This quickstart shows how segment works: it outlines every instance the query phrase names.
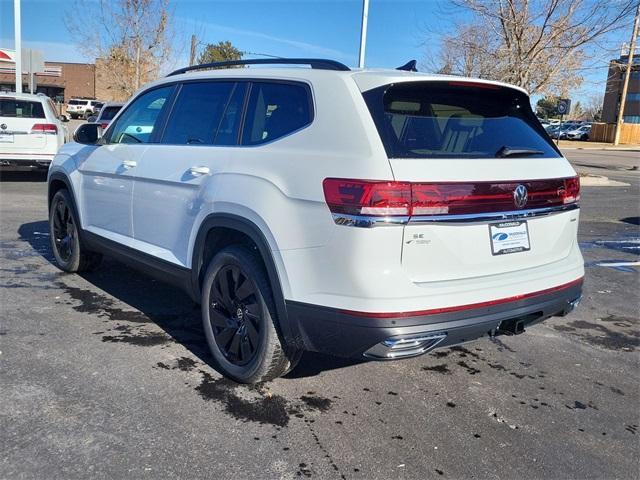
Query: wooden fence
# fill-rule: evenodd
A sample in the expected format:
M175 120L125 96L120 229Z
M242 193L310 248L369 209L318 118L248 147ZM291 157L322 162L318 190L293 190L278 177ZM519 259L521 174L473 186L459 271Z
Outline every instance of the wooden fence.
M593 123L589 136L589 140L595 142L601 142L610 143L614 142L615 128L616 125L612 123L608 124L604 123ZM640 124L623 123L621 126L620 140L620 144L640 144Z

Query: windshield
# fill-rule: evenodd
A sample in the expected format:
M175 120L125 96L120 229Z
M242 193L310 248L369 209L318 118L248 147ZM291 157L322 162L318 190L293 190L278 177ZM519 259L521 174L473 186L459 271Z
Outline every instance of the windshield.
M70 100L68 104L71 105L85 105L86 103L86 101L76 100Z
M103 108L100 114L100 120L112 120L122 107L120 106L109 106L111 107L107 107Z
M513 156L542 157L556 157L560 156L532 111L529 102L528 96L516 90L497 86L463 82L408 82L379 88L365 92L364 96L390 158L490 158L502 156L505 148L514 152ZM515 151L523 152L519 156Z

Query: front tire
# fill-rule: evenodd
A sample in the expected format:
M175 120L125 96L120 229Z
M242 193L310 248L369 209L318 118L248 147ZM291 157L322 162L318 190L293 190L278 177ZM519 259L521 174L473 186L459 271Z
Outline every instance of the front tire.
M58 267L64 271L71 273L94 270L103 258L100 254L88 251L79 239L79 224L72 199L68 191L63 189L55 193L49 211L49 227L52 250Z
M277 316L269 282L259 258L256 253L244 246L235 245L224 248L211 261L206 271L202 288L202 318L205 335L217 369L224 375L240 383L259 383L277 378L292 369L299 358L299 351L286 352L275 326Z

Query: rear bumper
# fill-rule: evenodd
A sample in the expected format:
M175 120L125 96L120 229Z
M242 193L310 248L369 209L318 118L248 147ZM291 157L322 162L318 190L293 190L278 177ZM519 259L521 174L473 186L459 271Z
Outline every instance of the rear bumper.
M394 316L385 313L383 318L375 315L347 311L290 301L286 301L289 320L298 325L301 343L305 349L345 357L365 357L383 360L409 357L422 354L434 348L450 346L470 341L488 335L499 335L508 333L515 321L521 327L527 327L553 316L564 316L572 310L580 299L582 290L582 278L566 284L539 292L530 293L514 300L490 302L480 307L472 306L455 307L443 313L399 313Z
M0 154L0 167L9 168L25 168L29 169L44 168L48 168L55 155L52 153L50 154L22 154L18 155L6 154Z

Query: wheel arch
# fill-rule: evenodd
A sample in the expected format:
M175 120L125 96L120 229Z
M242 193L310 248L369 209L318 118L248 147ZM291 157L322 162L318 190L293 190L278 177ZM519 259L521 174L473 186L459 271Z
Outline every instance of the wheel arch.
M69 192L73 204L72 207L73 209L79 224L80 230L82 229L82 220L78 206L77 199L72 183L68 176L64 173L60 171L50 172L48 179L47 194L47 209L49 210L54 196L60 189L65 189Z
M254 246L262 261L271 287L277 312L278 320L276 327L289 345L298 345L300 337L298 333L297 325L293 325L288 316L281 279L273 254L265 235L257 225L248 219L233 214L221 213L207 215L200 226L194 243L191 266L192 273L191 284L192 296L196 301L201 302L201 282L208 262L216 252L228 245L250 242L249 246Z

